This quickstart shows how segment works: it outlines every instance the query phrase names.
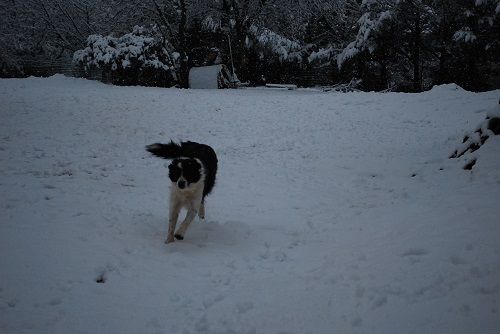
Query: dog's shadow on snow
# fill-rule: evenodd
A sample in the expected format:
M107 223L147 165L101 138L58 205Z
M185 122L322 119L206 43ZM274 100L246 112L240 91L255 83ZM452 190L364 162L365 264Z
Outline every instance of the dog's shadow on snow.
M173 243L164 245L172 251L180 250L185 251L189 250L194 252L198 250L203 251L211 248L215 248L219 249L224 248L241 248L250 244L250 240L253 232L247 224L241 222L233 221L220 222L214 221L199 220L192 223L185 236L184 240L177 240ZM165 230L165 240L166 238L166 228Z

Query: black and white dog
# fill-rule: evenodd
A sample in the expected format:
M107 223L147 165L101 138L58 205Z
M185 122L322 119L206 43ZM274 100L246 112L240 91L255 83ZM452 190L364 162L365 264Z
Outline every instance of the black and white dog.
M206 196L210 193L215 183L218 159L215 152L210 146L189 141L178 144L171 141L169 144L163 144L157 143L146 146L146 150L156 156L166 159L174 159L169 166L169 177L172 182L171 186L168 233L166 243L174 242L174 237L179 240L183 240L187 229L194 219L197 213L202 220L205 215L204 201ZM180 211L183 207L187 209L186 217L174 235L174 233Z

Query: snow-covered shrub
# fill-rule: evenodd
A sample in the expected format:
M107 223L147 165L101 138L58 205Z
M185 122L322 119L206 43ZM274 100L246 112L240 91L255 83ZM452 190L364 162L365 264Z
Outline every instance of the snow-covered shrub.
M311 50L310 52L306 47L305 49L306 53L308 50L308 55L307 59L309 63L318 63L320 64L329 63L336 51L335 46L334 48L331 44L327 47L318 49L319 50Z
M257 84L263 84L267 82L282 83L290 83L291 78L303 60L304 55L302 51L302 45L298 42L281 35L269 29L252 25L247 32L245 40L245 47L247 55L247 66L255 68L250 73L246 73L245 77L250 78L250 81Z
M301 44L278 34L266 28L260 28L254 25L249 28L249 33L245 42L246 47L260 50L260 54L261 58L274 58L280 62L301 62L301 54L300 52L302 48Z
M337 64L340 69L346 61L364 51L368 51L370 54L374 52L378 45L377 46L376 38L385 23L392 18L392 12L388 10L378 13L368 12L364 13L358 21L359 29L355 40L348 44L346 48L337 56Z
M176 81L175 63L179 53L174 52L155 30L136 26L132 32L119 37L96 35L90 35L87 39L87 47L74 53L73 62L81 67L85 74L89 75L97 69L102 71L102 75L111 78L111 82L115 84L130 85L172 86Z
M475 132L467 133L464 137L462 143L452 154L449 158L458 158L469 152L471 153L477 151L489 138L493 136L500 135L500 109L496 109L498 110L493 110L488 113L485 120L473 131ZM475 157L467 163L462 169L471 170L475 163L476 163L477 157Z
M461 42L470 43L474 42L477 38L475 34L471 31L469 27L465 27L465 28L455 32L453 36L453 40L457 42Z

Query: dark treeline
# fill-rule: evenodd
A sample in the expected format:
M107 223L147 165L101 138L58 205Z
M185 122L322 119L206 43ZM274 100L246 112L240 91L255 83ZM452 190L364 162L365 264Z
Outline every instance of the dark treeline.
M467 89L476 91L500 88L499 43L499 28L500 4L498 0L6 0L0 0L0 76L9 77L52 74L58 71L89 76L98 69L101 75L112 75L113 83L187 87L189 67L216 63L233 64L240 81L256 85L266 83L287 83L302 86L345 84L365 90L423 91L437 84L454 82Z

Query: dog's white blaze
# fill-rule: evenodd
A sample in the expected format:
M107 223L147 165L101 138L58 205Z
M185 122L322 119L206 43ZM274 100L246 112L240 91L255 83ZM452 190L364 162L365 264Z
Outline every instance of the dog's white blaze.
M179 188L180 191L187 190L192 185L196 185L196 184L201 182L203 187L204 184L205 176L203 165L202 163L199 159L195 158L192 158L195 160L202 166L200 169L200 179L198 182L194 183L188 183L186 179L183 174L182 164L180 161L177 165L181 171L181 175L175 183L173 181L172 186L172 187L176 186L178 183L178 181L184 181L186 185L186 187L182 189Z

